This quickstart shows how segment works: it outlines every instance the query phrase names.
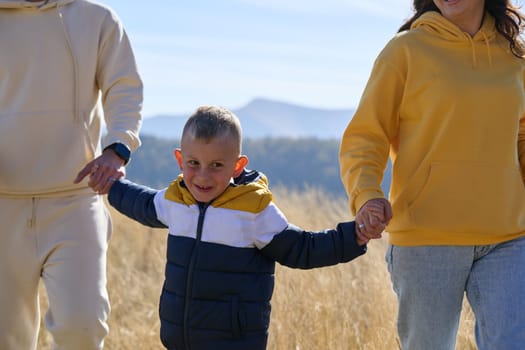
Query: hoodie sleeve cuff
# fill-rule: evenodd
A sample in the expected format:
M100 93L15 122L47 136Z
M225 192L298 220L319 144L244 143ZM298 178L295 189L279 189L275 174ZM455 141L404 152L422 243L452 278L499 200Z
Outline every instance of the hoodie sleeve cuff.
M357 196L356 197L351 208L352 214L355 216L361 207L367 202L372 199L385 198L384 194L382 192L378 191L367 191L361 193Z

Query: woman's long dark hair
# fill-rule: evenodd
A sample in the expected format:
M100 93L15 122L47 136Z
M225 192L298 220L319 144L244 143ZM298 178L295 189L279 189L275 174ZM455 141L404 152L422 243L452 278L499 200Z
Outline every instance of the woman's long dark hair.
M520 37L525 25L525 17L516 6L512 5L510 0L485 0L485 10L491 14L494 18L497 32L501 34L509 43L510 49L513 54L519 58L523 58L525 51L525 45L523 41ZM410 18L399 28L398 32L404 31L410 29L411 25L424 13L430 11L435 11L440 12L438 8L432 0L414 0L413 5L414 15Z

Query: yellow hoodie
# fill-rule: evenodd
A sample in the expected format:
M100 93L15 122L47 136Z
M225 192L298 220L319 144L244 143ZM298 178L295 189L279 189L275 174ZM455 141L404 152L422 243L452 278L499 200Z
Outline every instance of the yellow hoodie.
M86 181L77 185L72 182L85 164L100 154L102 147L117 142L125 143L133 152L140 144L138 136L141 120L142 86L128 38L116 14L106 7L87 0L50 0L39 2L30 2L18 0L0 0L0 197L56 196L90 191ZM102 118L106 118L107 134L101 146Z
M386 46L376 60L369 80L357 109L343 136L340 151L341 175L349 197L351 210L354 214L369 199L384 197L380 185L389 154L392 161L392 181L389 197L392 204L394 217L387 228L392 244L408 246L423 245L472 245L497 243L525 235L525 190L523 178L525 171L525 61L512 55L507 41L495 31L494 19L487 13L481 28L473 38L436 12L427 12L416 21L410 30L397 34Z

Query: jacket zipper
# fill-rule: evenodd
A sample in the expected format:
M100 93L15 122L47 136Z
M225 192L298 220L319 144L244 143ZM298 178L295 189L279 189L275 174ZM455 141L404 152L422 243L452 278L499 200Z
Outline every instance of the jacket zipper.
M192 290L192 284L194 268L196 261L198 253L198 249L201 241L202 233L202 229L206 210L210 204L208 203L204 204L199 204L199 214L197 230L196 234L196 238L194 246L188 267L188 271L186 283L186 291L184 309L183 327L184 337L184 346L186 350L190 350L189 327L189 319L190 305Z

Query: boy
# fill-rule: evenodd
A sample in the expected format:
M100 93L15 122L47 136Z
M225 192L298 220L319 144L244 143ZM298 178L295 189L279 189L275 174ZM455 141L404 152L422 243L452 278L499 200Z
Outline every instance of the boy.
M347 262L365 253L367 238L357 240L354 222L339 223L337 229L320 232L306 232L290 224L273 202L265 176L258 172L245 170L249 158L241 154L241 128L237 116L223 107L201 106L188 120L183 130L180 149L175 149L175 156L183 173L165 189L158 191L123 180L116 181L109 191L109 203L124 214L148 226L169 228L165 280L160 302L161 340L167 349L218 350L254 350L266 348L270 315L270 302L273 291L275 261L290 267L307 269Z

